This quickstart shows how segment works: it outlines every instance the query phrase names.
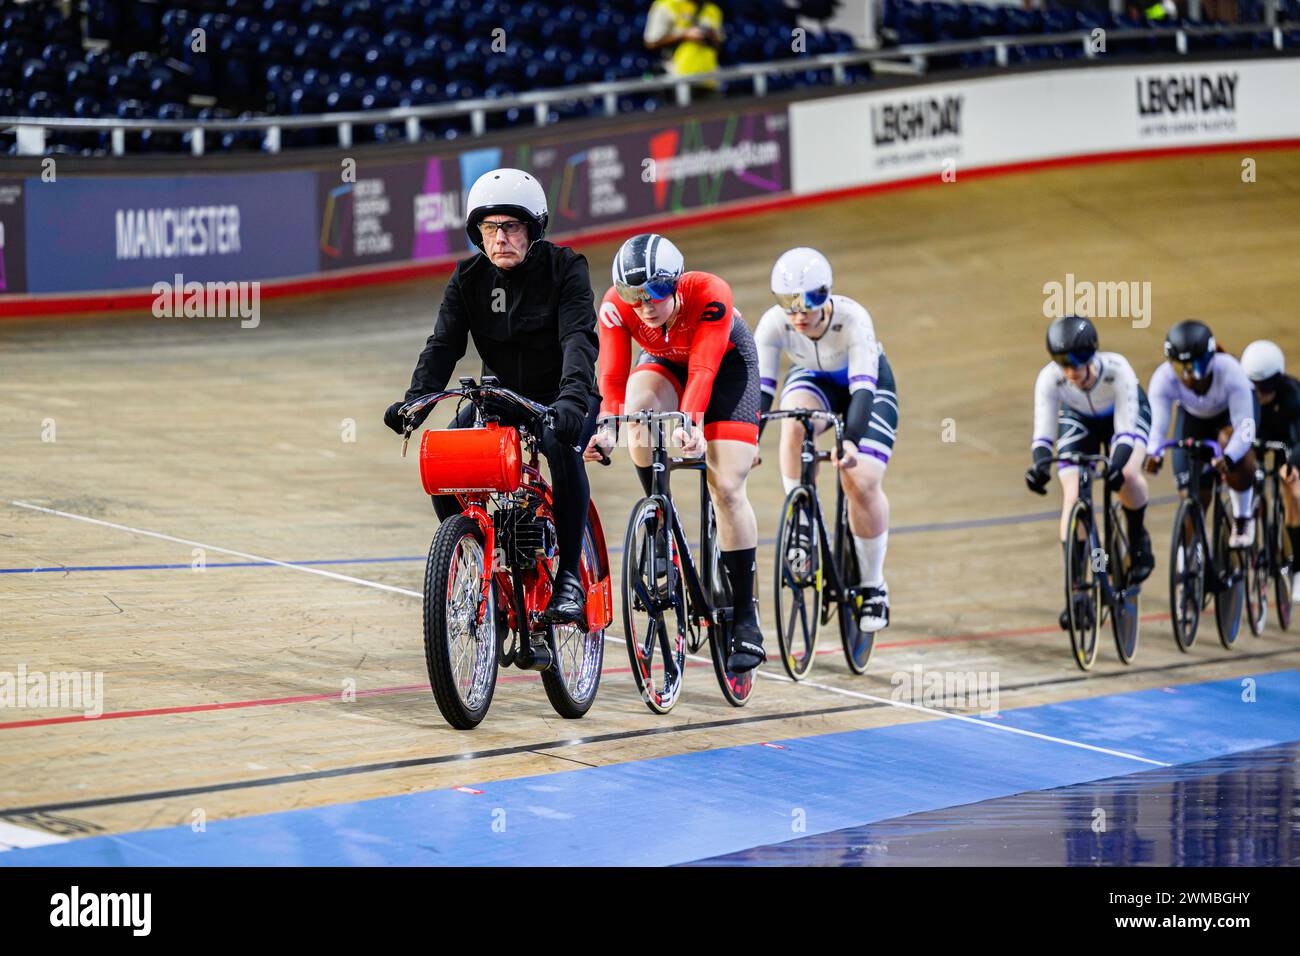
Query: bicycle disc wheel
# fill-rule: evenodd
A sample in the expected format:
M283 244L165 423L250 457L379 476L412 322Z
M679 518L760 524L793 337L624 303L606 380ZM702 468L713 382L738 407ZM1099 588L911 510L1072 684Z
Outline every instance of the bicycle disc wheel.
M1100 580L1093 571L1092 554L1095 536L1092 532L1088 507L1081 501L1076 501L1068 520L1065 550L1065 594L1067 603L1070 638L1075 662L1084 671L1090 670L1095 662L1098 648L1097 636L1100 606ZM1083 554L1074 545L1082 528L1086 545Z
M1268 544L1265 540L1265 525L1261 494L1257 492L1253 508L1255 536L1252 545L1243 557L1245 576L1245 599L1247 622L1253 636L1259 636L1266 626L1268 609L1269 569Z
M1184 652L1190 650L1196 639L1200 614L1203 604L1204 579L1203 574L1204 554L1197 537L1193 508L1198 506L1183 498L1176 513L1173 529L1170 565L1170 608L1172 625L1177 646Z
M809 672L814 661L819 621L819 611L825 584L812 495L807 487L801 485L791 490L784 503L777 539L774 581L774 604L782 663L791 678L798 681Z
M861 606L861 597L851 590L853 596L839 602L838 619L843 650L850 670L857 675L865 674L874 648L875 633L861 630L858 623ZM837 544L838 566L847 588L854 589L861 578L860 566L849 528L846 510L841 517L841 541Z
M1272 552L1271 570L1274 577L1278 624L1284 632L1289 629L1293 611L1292 571L1298 556L1291 554L1290 541L1285 525L1283 504L1279 496L1273 496L1271 511L1273 516L1271 524Z
M455 729L472 729L483 720L491 703L497 676L497 652L495 588L489 588L486 599L481 591L484 568L483 539L477 523L463 515L455 515L442 523L432 542L426 566L423 606L426 663L434 697L444 718Z
M625 539L622 570L622 599L624 630L633 677L641 697L651 711L660 714L670 711L679 697L686 657L685 590L671 535L657 531L664 526L662 509L654 498L642 498L633 509Z
M735 672L728 670L727 665L731 643L731 621L711 622L708 626L708 636L715 675L725 698L731 706L742 707L747 703L752 693L755 681L755 671ZM731 606L733 599L726 571L722 564L717 535L716 521L710 507L707 531L703 544L710 566L709 578L710 600L715 608Z
M555 655L554 667L542 672L542 681L549 700L558 714L567 719L577 719L585 715L594 703L601 676L605 633L604 628L588 631L584 625L548 625L549 636ZM607 574L589 525L584 531L579 576L584 588L588 589Z
M1216 515L1213 544L1215 566L1219 573L1222 587L1215 593L1215 616L1221 643L1225 649L1233 649L1236 645L1245 602L1245 592L1246 588L1244 550L1229 547L1232 522L1226 511L1219 509Z
M1122 519L1122 512L1119 503L1112 503L1112 537L1108 573L1114 597L1111 610L1111 624L1119 659L1125 664L1130 664L1136 652L1138 642L1140 587L1131 582L1129 574L1130 546Z

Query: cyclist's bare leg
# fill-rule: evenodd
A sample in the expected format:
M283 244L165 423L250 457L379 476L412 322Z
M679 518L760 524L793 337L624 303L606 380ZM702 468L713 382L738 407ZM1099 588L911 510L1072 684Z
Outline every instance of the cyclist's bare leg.
M1226 475L1225 479L1232 504L1233 517L1238 519L1249 518L1252 514L1254 483L1256 468L1255 450L1251 447ZM1221 447L1226 448L1234 430L1228 426L1220 430L1219 441ZM1234 540L1238 532L1234 531Z
M747 477L752 465L754 446L746 442L718 439L709 442L706 453L708 484L717 519L720 550L725 552L757 547L757 527L755 514L747 495Z
M1065 542L1068 531L1068 522L1070 510L1078 497L1079 481L1078 467L1068 467L1058 471L1058 478L1061 483L1063 494L1062 509L1058 537L1061 542Z
M678 409L678 396L675 388L663 375L653 372L639 372L631 375L628 381L625 400L625 414L632 414L644 411L669 411ZM637 468L649 469L652 461L651 436L649 429L637 424L627 423L629 454ZM668 435L672 430L665 426Z
M1281 495L1283 502L1285 532L1291 543L1291 570L1296 576L1297 583L1300 583L1300 548L1300 469L1284 464L1281 470Z
M1125 480L1119 491L1119 497L1123 506L1130 510L1137 510L1146 506L1148 502L1149 490L1144 476L1143 465L1145 458L1145 449L1139 444L1135 443L1132 453L1123 470Z
M783 484L787 493L799 480L801 473L801 460L802 444L805 432L803 423L794 419L784 419L781 423L781 433L779 451L779 463ZM782 398L781 406L783 410L802 408L822 410L823 406L819 398L807 389L793 389ZM813 423L814 433L820 435L826 427L826 422L818 421Z
M890 508L888 499L883 489L883 478L886 468L885 463L868 454L860 453L855 467L840 470L841 479L848 501L850 528L853 535L863 538L874 538L886 532L889 527Z

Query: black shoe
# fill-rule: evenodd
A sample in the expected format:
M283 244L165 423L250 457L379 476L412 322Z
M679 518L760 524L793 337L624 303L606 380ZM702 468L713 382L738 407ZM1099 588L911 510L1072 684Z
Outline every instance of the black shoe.
M555 580L551 599L542 615L543 620L553 624L585 624L585 591L578 577L570 571L562 571Z
M763 637L760 627L756 622L740 622L733 625L731 637L731 652L727 660L727 670L732 673L742 673L752 670L767 660L762 646Z
M1130 575L1131 583L1138 584L1146 580L1152 572L1155 565L1150 536L1144 528L1141 539L1130 553Z

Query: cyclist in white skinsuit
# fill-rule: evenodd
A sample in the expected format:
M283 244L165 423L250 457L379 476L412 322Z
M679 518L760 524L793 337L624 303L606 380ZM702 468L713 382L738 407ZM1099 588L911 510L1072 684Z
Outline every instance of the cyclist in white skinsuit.
M888 537L889 503L881 484L895 441L899 412L893 372L875 336L872 320L866 309L849 297L831 294L831 267L817 250L801 247L785 252L774 265L771 289L779 302L761 317L755 335L759 356L762 410L769 411L774 401L782 352L792 363L781 394L780 408L811 408L838 413L844 417L844 442L835 459L848 502L850 527L862 577L857 584L862 600L858 623L862 630L875 633L889 624L888 589L883 572ZM786 494L799 484L804 426L795 420L783 420L779 463ZM818 422L814 427L819 434L827 425Z
M1069 453L1100 454L1104 445L1110 456L1104 480L1119 497L1124 513L1134 581L1144 581L1154 567L1150 538L1143 524L1149 491L1141 471L1152 412L1131 364L1119 353L1098 351L1098 336L1090 319L1071 316L1053 321L1047 332L1047 350L1053 359L1040 371L1035 384L1033 440L1030 447L1034 462L1024 476L1031 491L1045 495L1053 456L1053 436L1057 455ZM1077 466L1061 464L1058 472L1064 493L1059 538L1064 542L1068 532L1069 513L1078 495L1079 480ZM1068 626L1068 609L1061 614L1062 627Z
M1173 325L1165 341L1165 353L1169 360L1157 368L1150 382L1153 416L1147 470L1156 474L1163 460L1156 452L1169 427L1173 402L1179 404L1173 437L1217 440L1222 447L1222 455L1211 464L1225 479L1233 505L1234 525L1229 547L1249 547L1254 541L1254 525L1252 514L1255 457L1253 447L1260 408L1253 384L1235 357L1219 351L1211 330L1201 322L1190 320ZM1175 480L1180 493L1186 490L1190 476L1189 456L1181 449L1174 449ZM1210 488L1204 487L1203 505L1208 505Z

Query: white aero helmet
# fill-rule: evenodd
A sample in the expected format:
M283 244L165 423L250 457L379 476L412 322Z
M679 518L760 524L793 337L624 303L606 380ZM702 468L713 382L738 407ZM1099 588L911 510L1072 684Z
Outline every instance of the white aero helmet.
M832 271L829 263L821 253L808 247L797 247L782 254L774 265L771 276L771 289L778 303L785 312L812 312L824 305L831 293L832 283Z
M1258 340L1248 345L1242 354L1241 364L1251 381L1260 384L1271 384L1273 380L1282 376L1285 370L1285 361L1283 352L1277 344L1268 340Z
M545 191L533 176L521 170L510 168L500 168L487 172L478 178L469 191L466 202L466 232L472 244L481 250L483 246L479 225L484 218L498 214L512 215L527 223L530 243L541 239L544 235L548 220L548 209Z

